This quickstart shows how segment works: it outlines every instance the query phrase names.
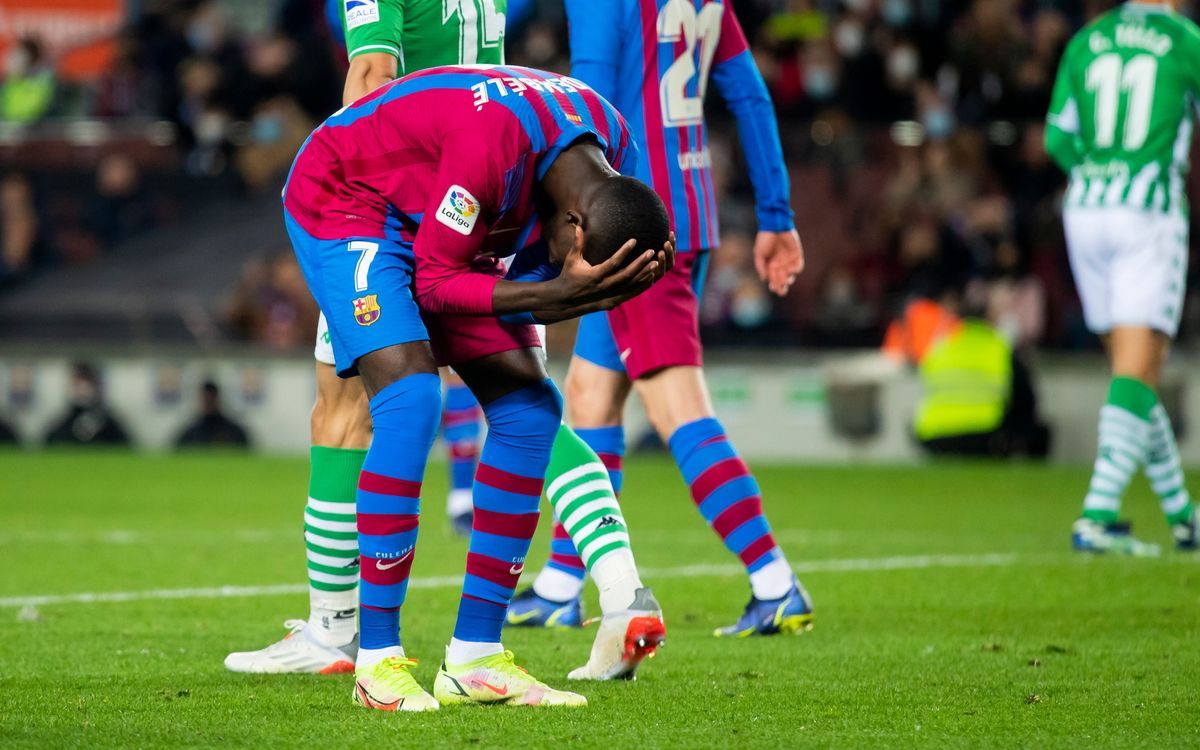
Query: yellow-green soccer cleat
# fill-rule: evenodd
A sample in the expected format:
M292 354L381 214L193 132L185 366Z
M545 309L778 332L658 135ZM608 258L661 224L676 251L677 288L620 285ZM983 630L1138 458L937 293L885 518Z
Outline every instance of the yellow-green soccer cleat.
M533 677L523 668L515 665L512 651L506 651L459 665L443 664L434 682L434 695L442 704L505 704L510 705L582 707L587 705L586 697L578 694L552 688Z
M354 702L364 707L387 711L432 711L440 708L438 701L421 687L411 673L409 669L417 664L417 660L399 656L392 656L384 659L370 667L356 670L356 680L353 693Z

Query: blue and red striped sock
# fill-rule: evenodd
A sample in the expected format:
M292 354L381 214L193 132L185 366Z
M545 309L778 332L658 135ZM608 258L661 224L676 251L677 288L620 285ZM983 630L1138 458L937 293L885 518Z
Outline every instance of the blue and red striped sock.
M614 492L619 498L623 482L623 458L626 450L623 426L618 425L607 427L576 429L575 433L597 454L607 469Z
M471 490L474 476L479 457L482 411L473 394L466 385L457 384L446 387L442 419L442 433L449 455L451 491Z
M489 427L475 479L474 500L474 518L462 595L448 661L459 664L466 660L455 656L455 642L498 644L506 611L516 588L539 516L539 503L552 445L561 420L562 400L555 385L548 380L507 395L483 406Z
M427 459L437 432L440 409L440 380L434 374L415 374L384 387L370 402L374 436L360 475L356 499L360 562L360 646L364 651L399 647L399 610L405 598L418 529L420 491Z
M582 559L576 550L569 533L560 521L555 519L552 532L550 557L546 567L563 573L582 582L586 576L586 568Z
M775 599L786 595L792 584L792 575L781 550L776 543L762 509L761 493L756 480L728 440L721 423L713 416L682 425L669 438L669 448L691 492L693 499L702 515L730 551L740 558L748 571L755 596L761 599Z

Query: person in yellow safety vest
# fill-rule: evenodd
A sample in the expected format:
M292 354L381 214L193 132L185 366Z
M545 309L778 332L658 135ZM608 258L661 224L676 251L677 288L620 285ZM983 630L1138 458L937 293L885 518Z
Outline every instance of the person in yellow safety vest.
M47 113L53 102L55 91L55 76L52 68L44 64L40 44L29 38L23 38L14 45L7 58L5 76L0 82L0 121L24 123L35 121Z
M1028 373L1005 338L983 319L966 318L956 329L932 345L921 360L919 368L923 391L913 424L915 437L930 453L971 456L1001 456L1024 455L1044 457L1049 449L1049 431L1036 417L1036 402Z

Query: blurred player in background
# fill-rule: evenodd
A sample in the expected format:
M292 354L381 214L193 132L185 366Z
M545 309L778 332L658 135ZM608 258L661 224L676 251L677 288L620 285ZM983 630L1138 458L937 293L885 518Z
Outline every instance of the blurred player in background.
M783 296L803 266L803 252L789 205L789 186L773 106L730 4L711 0L567 0L573 76L595 88L628 118L642 153L637 173L665 199L678 239L678 261L670 274L646 294L607 313L592 314L582 319L567 381L568 401L572 425L608 464L613 485L619 492L624 439L621 415L632 384L643 401L651 423L670 450L702 515L730 551L742 560L749 575L753 597L736 623L716 630L716 634L740 636L798 632L811 626L812 604L773 537L763 511L758 483L732 446L712 408L703 375L697 309L709 250L718 244L717 210L703 115L703 99L710 77L736 118L755 193L759 231L754 248L756 269L774 293ZM556 529L552 562L509 608L510 624L538 624L547 613L576 606L583 585L584 569L568 556L570 540Z
M288 620L289 636L261 650L229 654L225 663L232 671L281 673L350 672L356 651L359 568L358 536L355 521L355 492L372 433L368 404L359 378L340 379L333 370L334 355L326 320L322 314L315 353L318 389L312 420L311 470L305 527L310 593L309 620ZM638 575L625 522L604 465L590 447L564 425L557 435L546 484L547 496L558 514L572 518L571 536L584 551L584 559L601 593L601 607L606 615L596 639L586 677L605 679L632 676L644 656L652 652L664 635L660 608ZM458 1L442 0L338 0L335 10L340 17L350 61L343 98L348 105L399 74L441 65L503 63L505 0ZM479 450L479 421L483 413L470 390L454 375L448 379L442 419L443 436L450 450L451 484L448 512L459 530L471 533L472 487ZM525 13L528 2L510 3L518 13ZM579 610L566 624L582 624Z
M1073 545L1078 551L1157 554L1157 546L1137 541L1118 520L1121 498L1135 472L1143 465L1180 549L1193 550L1197 545L1196 512L1186 487L1172 426L1157 393L1164 361L1179 324L1185 288L1188 253L1188 210L1184 184L1200 82L1200 29L1165 3L1131 1L1102 15L1071 38L1060 65L1046 128L1046 150L1071 177L1062 210L1068 250L1088 327L1102 338L1111 366L1112 378L1106 402L1100 412L1098 452L1081 517L1073 527Z
M533 323L564 320L628 300L662 277L674 258L668 218L660 197L629 173L637 151L618 112L579 82L527 68L469 66L430 69L386 85L332 116L310 136L293 165L283 197L288 231L310 289L327 316L339 377L360 375L375 432L359 479L356 505L360 552L360 645L355 663L355 702L379 710L431 710L443 703L506 703L516 705L584 705L583 696L551 689L516 666L501 644L501 628L538 520L540 498L561 424L562 400L544 368L544 353ZM415 680L400 640L400 616L416 544L421 484L441 413L438 366L453 365L480 402L489 426L474 487L474 518L458 618L431 696ZM504 280L503 257L524 252L537 231L549 262L562 275L531 281ZM525 314L525 320L501 321L495 317Z

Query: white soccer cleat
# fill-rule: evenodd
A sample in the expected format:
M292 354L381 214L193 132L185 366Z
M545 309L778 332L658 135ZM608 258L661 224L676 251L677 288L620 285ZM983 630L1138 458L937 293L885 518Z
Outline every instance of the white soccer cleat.
M284 626L291 631L283 639L257 651L230 653L223 663L228 670L241 673L297 674L338 674L354 672L354 661L357 654L357 635L350 644L339 648L328 646L318 642L310 635L306 620L294 619L285 621Z
M570 672L568 678L574 680L609 680L618 679L631 680L636 678L636 670L644 659L653 657L665 640L666 631L661 609L649 588L639 588L636 593L634 600L629 609L604 614L600 620L599 630L594 641L588 663Z

